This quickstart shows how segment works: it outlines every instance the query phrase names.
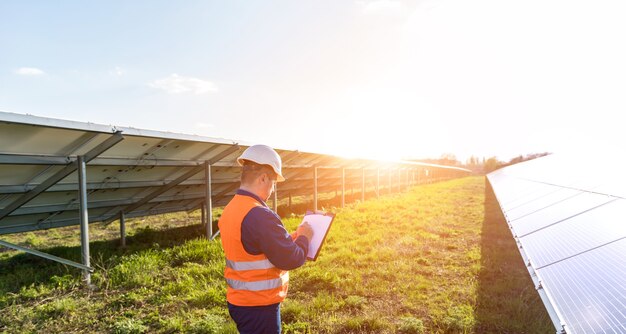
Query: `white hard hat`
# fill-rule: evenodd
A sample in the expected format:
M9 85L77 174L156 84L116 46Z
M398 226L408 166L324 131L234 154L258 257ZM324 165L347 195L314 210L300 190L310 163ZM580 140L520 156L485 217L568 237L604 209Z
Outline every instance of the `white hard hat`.
M280 157L276 151L270 147L266 145L253 145L248 148L243 152L241 156L237 158L238 165L243 165L244 160L252 161L258 164L271 166L274 171L277 175L277 181L280 182L284 181L285 179L282 175L282 162Z

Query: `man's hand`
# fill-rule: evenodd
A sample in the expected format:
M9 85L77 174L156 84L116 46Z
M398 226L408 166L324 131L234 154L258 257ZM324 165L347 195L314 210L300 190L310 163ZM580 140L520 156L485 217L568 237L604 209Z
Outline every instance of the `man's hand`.
M296 232L298 236L305 236L308 240L310 242L314 233L312 228L309 223L305 221L301 224L298 227Z

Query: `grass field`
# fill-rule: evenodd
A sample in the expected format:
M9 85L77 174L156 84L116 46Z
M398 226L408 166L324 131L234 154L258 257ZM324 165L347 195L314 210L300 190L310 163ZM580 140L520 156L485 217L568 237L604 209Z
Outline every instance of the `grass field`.
M470 177L414 187L407 192L356 203L344 209L335 209L337 217L318 261L291 272L290 293L282 308L283 329L285 333L550 333L554 330L534 288L495 200L483 177ZM210 242L202 238L203 229L198 224L198 213L188 214L183 213L128 221L128 248L117 248L117 226L90 227L92 263L97 269L92 279L95 288L91 290L80 286L80 271L42 259L10 251L0 253L0 331L11 333L36 332L46 333L79 332L141 333L146 332L237 333L225 306L224 259L219 242ZM78 227L4 237L9 242L22 241L52 254L79 261ZM294 215L283 220L289 231L293 231L302 218Z

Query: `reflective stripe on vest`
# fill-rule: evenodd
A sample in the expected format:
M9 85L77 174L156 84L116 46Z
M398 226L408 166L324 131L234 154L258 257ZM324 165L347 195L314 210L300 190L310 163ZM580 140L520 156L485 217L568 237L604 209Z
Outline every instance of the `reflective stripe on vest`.
M232 279L226 279L227 283L231 288L239 290L256 291L260 291L273 289L280 288L281 286L289 281L289 277L288 273L287 273L276 279L265 280L249 282Z
M237 271L251 270L266 269L270 269L275 267L268 259L255 261L249 261L245 262L241 261L233 261L226 259L226 267L230 268Z

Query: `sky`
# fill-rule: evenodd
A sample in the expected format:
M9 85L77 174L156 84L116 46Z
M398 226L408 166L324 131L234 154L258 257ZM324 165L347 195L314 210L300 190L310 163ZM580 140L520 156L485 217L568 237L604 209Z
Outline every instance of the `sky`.
M405 1L385 0L247 1L0 1L0 111L80 121L199 135L267 144L279 148L370 158L436 158L451 153L464 162L470 155L508 160L521 154L544 152L584 152L604 148L623 151L626 141L623 116L626 104L626 5L623 1L447 0Z

